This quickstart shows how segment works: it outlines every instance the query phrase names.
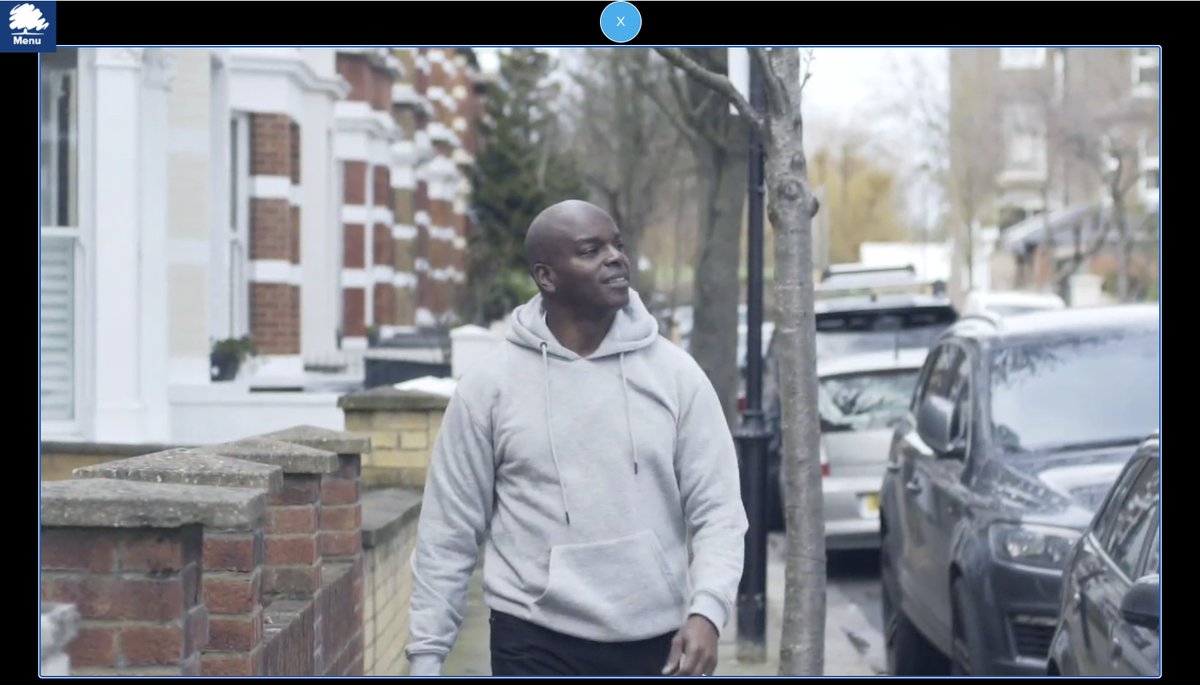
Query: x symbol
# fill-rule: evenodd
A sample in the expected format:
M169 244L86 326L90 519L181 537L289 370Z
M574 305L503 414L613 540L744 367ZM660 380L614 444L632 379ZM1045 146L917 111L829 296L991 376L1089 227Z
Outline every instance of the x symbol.
M616 25L619 27L623 27L625 26L624 21L624 17L618 17L618 20Z

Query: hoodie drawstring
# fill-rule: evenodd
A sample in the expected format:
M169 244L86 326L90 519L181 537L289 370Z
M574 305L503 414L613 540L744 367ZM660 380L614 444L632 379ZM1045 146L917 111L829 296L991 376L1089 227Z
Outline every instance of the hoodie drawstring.
M560 492L566 523L570 525L569 507L561 469L554 443L551 421L551 413L550 372L548 352L548 346L546 342L541 342L540 347L543 359L546 414L546 423L551 454L559 482ZM619 361L623 392L626 420L632 449L633 465L633 471L636 476L639 472L639 466L637 446L632 423L629 392L624 363L625 352L619 355Z
M624 400L627 425L631 442L633 458L634 474L638 475L638 455L636 441L633 430L630 409L630 402L629 393L624 364L625 353L621 352L619 358L621 375L624 394Z
M554 445L553 430L551 423L550 371L548 358L547 343L543 342L540 345L544 364L545 374L546 419L550 448L559 483L563 508L567 525L570 526L569 508L567 500L566 491L558 459Z

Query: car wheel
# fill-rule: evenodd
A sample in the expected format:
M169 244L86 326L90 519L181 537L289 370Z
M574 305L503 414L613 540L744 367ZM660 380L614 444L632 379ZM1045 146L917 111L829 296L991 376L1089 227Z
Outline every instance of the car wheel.
M986 675L985 661L981 653L982 641L978 635L978 626L975 613L971 609L971 600L965 581L960 577L953 581L951 590L952 604L952 624L953 652L951 662L951 675L957 676Z
M949 665L946 658L911 622L900 607L898 588L890 569L886 541L880 551L882 588L881 601L887 669L890 675L948 675Z

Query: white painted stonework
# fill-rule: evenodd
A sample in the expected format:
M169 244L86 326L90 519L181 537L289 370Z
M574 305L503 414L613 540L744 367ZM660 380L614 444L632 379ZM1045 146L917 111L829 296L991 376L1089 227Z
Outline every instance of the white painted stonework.
M305 392L247 392L247 387L222 383L204 387L172 388L173 440L178 444L209 444L229 441L286 428L300 424L307 424L334 430L344 430L344 419L341 411L337 406L338 394Z
M78 633L79 615L77 609L72 605L53 603L43 603L41 609L40 630L41 676L70 676L70 665L66 650Z

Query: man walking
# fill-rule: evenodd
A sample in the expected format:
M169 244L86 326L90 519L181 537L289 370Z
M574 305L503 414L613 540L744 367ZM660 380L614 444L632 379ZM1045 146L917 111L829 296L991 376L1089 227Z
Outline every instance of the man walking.
M412 562L413 586L408 654L412 675L437 675L458 634L479 546L484 546L484 595L491 612L491 665L495 675L710 675L716 666L718 634L730 618L742 569L746 522L733 441L712 384L688 354L659 336L657 324L631 287L619 229L603 210L583 201L567 201L548 208L533 221L526 236L526 255L540 294L515 310L507 338L491 362L461 379L449 404L433 451Z

